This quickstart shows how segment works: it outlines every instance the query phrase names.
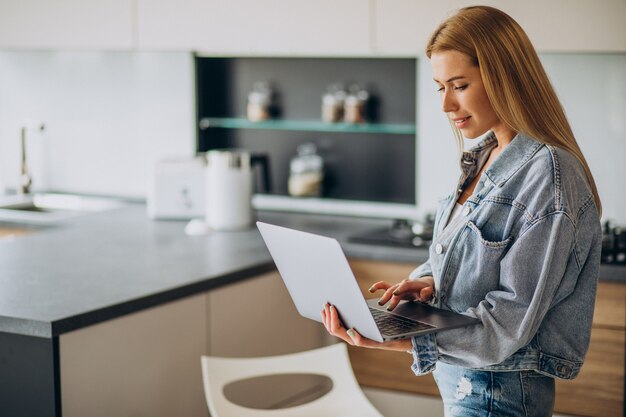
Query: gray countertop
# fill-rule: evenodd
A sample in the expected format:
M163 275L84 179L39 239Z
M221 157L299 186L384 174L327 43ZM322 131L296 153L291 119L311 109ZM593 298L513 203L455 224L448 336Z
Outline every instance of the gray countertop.
M160 222L148 220L144 205L133 205L122 209L77 217L68 222L15 239L0 239L0 331L45 337L49 337L105 320L261 273L275 268L256 230L217 234L201 237L189 237L184 234L184 222Z
M144 205L137 204L120 209L77 217L58 226L39 230L32 234L13 239L0 239L0 332L46 337L51 337L96 323L254 276L274 269L274 264L256 228L243 231L214 233L206 236L187 236L184 232L185 221L154 221L147 218ZM372 246L345 242L348 236L390 224L386 221L280 213L260 213L260 220L336 237L340 240L348 256L419 264L427 258L427 250ZM622 281L626 280L626 267L615 267L611 274Z

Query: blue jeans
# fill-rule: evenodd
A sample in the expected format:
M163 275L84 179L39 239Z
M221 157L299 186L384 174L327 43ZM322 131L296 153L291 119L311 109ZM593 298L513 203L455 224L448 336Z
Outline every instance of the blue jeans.
M469 369L438 362L436 369L433 373L443 400L446 417L493 417L497 416L518 417L551 417L553 412L555 393L555 386L554 379L532 371L485 371Z

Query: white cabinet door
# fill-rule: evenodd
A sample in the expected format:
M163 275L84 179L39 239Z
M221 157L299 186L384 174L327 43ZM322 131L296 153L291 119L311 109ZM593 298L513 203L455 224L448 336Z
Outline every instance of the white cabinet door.
M323 346L333 340L328 337L322 324L306 319L299 315L278 272L270 272L248 280L218 288L207 293L207 320L210 331L207 344L209 354L216 356L239 357L270 356L298 352Z
M549 0L508 1L486 0L479 3L497 7L511 15L525 30L538 51L567 52L582 51L626 52L626 25L622 22L626 16L626 2L622 0ZM373 48L375 52L411 55L422 54L428 38L437 25L456 9L475 4L473 0L374 0L373 21Z
M138 0L138 45L140 49L169 50L195 50L204 54L323 55L355 55L368 53L370 49L370 3L362 0L318 0L314 1L296 0L221 0Z
M39 0L1 0L0 5L0 48L15 49L101 49L128 50L133 47L133 9L131 0L57 0L53 1Z
M181 299L64 334L59 337L61 394L63 417L94 417L175 416L180 417L207 416L207 408L203 390L199 356L205 354L235 357L264 356L296 352L326 345L331 340L321 324L301 317L295 308L277 272L271 272L247 280Z
M207 350L206 294L198 294L64 334L59 337L60 370L62 415L66 417L133 417L140 416L163 417L193 417L208 415L202 384L200 358Z

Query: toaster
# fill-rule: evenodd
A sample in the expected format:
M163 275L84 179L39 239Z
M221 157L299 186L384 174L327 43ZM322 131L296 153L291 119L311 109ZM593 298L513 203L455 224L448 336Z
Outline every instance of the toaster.
M206 161L204 157L197 157L162 160L156 163L151 178L147 199L147 208L148 216L152 219L176 219L181 220L204 217L205 213Z

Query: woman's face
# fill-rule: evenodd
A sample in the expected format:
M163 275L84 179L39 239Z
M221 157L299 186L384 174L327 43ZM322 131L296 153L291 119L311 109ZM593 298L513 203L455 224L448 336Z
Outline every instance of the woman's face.
M466 138L473 139L482 135L492 129L498 138L498 131L502 131L504 127L492 107L483 84L479 68L472 64L470 57L458 51L433 52L430 59L434 74L434 79L438 86L442 99L442 108Z

